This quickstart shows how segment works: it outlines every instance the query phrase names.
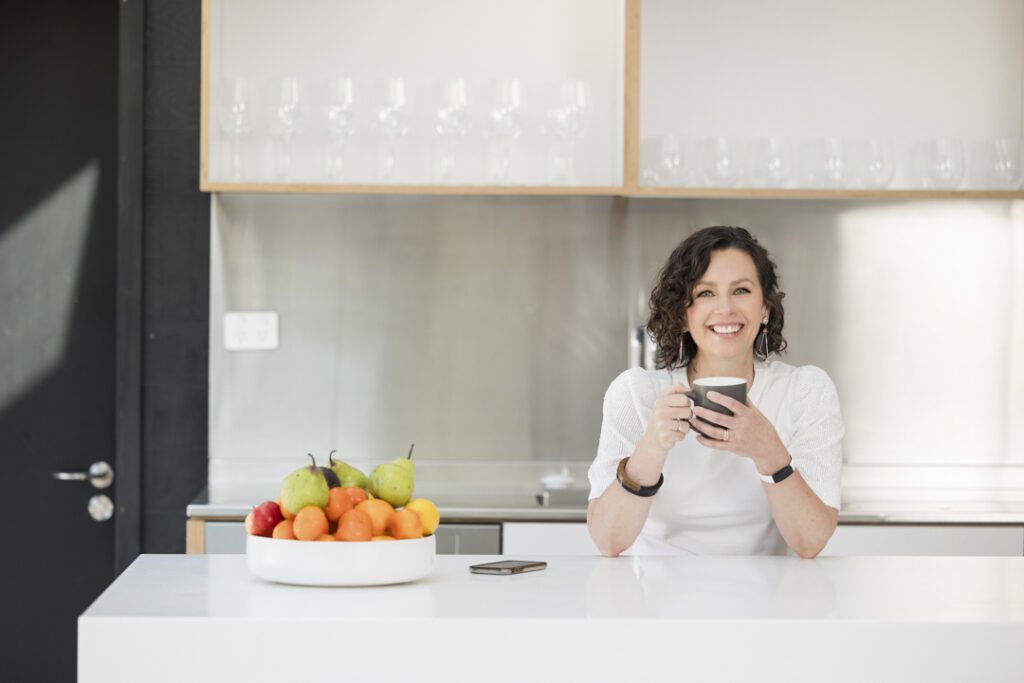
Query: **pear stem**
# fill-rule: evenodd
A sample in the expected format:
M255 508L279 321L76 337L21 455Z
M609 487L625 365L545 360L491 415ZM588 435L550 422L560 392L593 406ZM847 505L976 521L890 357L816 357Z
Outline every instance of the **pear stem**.
M307 455L311 458L312 462L312 463L311 467L315 469L317 467L316 464L315 458L312 453L307 453Z
M334 461L333 460L333 455L336 451L336 449L332 449L329 455L329 466L333 466Z
M407 455L407 459L411 460L412 458L413 450L415 445L413 442L410 447L409 451Z

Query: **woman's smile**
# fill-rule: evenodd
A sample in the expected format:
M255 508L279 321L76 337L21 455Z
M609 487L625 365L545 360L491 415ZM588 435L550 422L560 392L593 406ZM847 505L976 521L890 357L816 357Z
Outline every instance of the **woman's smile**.
M733 339L739 337L744 325L741 323L735 323L731 324L720 324L708 325L708 328L718 337L724 339Z

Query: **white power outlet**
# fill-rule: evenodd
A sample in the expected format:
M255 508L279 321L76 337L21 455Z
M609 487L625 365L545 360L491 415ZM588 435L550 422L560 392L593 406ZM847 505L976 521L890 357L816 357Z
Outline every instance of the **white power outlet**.
M229 312L224 314L224 348L229 351L256 350L273 350L278 348L279 340L279 321L277 312Z

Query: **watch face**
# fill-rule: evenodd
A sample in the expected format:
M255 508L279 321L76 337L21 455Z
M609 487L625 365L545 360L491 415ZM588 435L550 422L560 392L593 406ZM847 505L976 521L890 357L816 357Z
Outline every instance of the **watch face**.
M786 478L791 474L792 474L793 470L791 465L787 465L787 466L775 474L774 474L772 478L775 483L779 483Z

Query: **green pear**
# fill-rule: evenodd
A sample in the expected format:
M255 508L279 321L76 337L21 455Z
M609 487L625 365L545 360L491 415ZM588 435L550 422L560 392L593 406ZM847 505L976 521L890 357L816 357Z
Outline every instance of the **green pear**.
M302 467L294 471L283 480L280 491L280 499L282 507L292 514L296 514L303 508L310 505L321 507L325 506L328 501L329 484L323 471L315 464L315 459L311 454L312 465Z
M350 487L367 488L367 477L358 469L340 460L335 460L332 454L336 451L331 451L329 458L329 466L333 470L339 481L341 486L346 488Z
M386 501L396 508L403 506L411 499L414 487L414 465L411 459L414 443L407 456L403 458L398 458L389 463L382 464L375 467L369 478L369 491L372 496Z

